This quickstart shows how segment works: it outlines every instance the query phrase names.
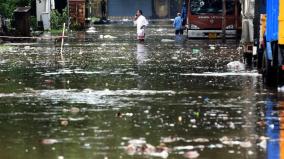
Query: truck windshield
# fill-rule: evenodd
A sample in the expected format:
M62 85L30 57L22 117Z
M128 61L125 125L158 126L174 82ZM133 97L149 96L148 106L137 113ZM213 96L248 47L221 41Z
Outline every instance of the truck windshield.
M192 15L196 15L210 13L221 14L222 12L222 0L190 0L190 11ZM231 15L234 14L234 4L235 6L234 0L226 0L226 7L227 15Z

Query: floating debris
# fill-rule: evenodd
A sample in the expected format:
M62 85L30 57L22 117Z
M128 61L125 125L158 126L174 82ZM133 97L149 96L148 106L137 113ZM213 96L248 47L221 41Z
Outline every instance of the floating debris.
M109 35L100 35L99 38L102 39L116 39L117 37Z
M58 159L64 159L64 156L58 156Z
M267 142L268 138L263 136L262 136L258 139L260 139L260 141L257 145L263 149L266 150L267 148Z
M247 148L248 148L252 147L252 143L249 141L243 141L245 142L240 142L240 147Z
M232 121L231 123L230 121L229 126L231 129L235 129L236 128L234 123Z
M178 118L178 122L182 122L182 117L180 115Z
M162 39L161 42L166 43L175 42L175 40L171 39Z
M183 150L190 150L194 149L194 146L190 145L186 146L178 146L174 147L174 150L178 150L176 151Z
M117 112L116 115L116 117L121 117L119 118L124 117L131 117L135 114L131 113L125 113Z
M96 31L95 27L89 27L91 28L87 28L89 29L85 32L90 33L95 33L99 31Z
M72 107L71 109L70 107L70 111L72 114L76 114L80 112L80 109L76 107Z
M253 151L249 150L248 153L248 155L253 155L255 153Z
M210 140L206 138L197 138L192 141L199 143L210 142Z
M168 137L162 137L160 140L161 143L171 143L176 142L184 139L182 138L181 138L174 136L170 136Z
M232 71L238 72L239 71L244 71L245 69L245 64L242 63L238 61L235 61L231 62L227 64L227 68Z
M169 148L168 148L163 144L160 145L156 147L150 144L146 143L146 141L141 139L134 139L129 141L128 140L128 144L125 149L128 155L143 155L157 157L163 158L167 158L169 155Z
M194 54L199 54L200 53L200 49L194 48L192 50L193 55Z
M55 144L59 142L57 139L44 139L40 142L45 145L50 145Z
M69 123L68 118L60 118L59 121L60 121L60 125L65 126L67 126Z
M189 151L183 154L185 155L183 155L185 158L192 159L198 158L200 155L197 151Z

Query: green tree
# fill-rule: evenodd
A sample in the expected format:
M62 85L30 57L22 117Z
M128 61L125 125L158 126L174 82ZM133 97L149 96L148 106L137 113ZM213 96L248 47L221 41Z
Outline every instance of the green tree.
M8 18L11 18L13 14L13 11L17 8L15 7L26 6L30 6L32 1L36 1L34 0L0 0L0 14Z
M62 14L60 13L56 10L52 10L51 13L51 29L56 29L54 30L61 29L63 27L63 23L67 23L68 17L68 12L66 7L65 10L64 8Z

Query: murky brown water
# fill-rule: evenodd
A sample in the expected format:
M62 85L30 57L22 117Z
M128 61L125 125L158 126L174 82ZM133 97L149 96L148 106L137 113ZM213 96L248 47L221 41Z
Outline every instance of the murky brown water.
M261 76L254 71L233 72L227 69L226 65L230 62L242 59L238 53L236 40L229 40L227 45L222 45L218 41L198 40L189 40L182 42L173 42L173 31L168 24L155 24L148 29L147 38L144 44L135 42L135 28L128 25L118 25L96 26L97 33L74 32L69 34L64 47L65 66L60 65L60 42L43 41L25 44L12 44L1 46L0 63L0 159L55 159L60 158L71 159L151 158L156 157L181 159L188 157L197 157L201 159L270 159L265 146L261 145L268 134L265 128L266 119L270 122L270 118L266 118L267 104L271 99L272 107L276 105L279 100L275 94L263 89Z

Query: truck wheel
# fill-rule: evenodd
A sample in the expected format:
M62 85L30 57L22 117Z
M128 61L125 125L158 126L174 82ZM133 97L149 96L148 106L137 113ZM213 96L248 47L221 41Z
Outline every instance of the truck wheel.
M278 48L278 61L279 65L278 70L278 86L283 86L284 84L284 45L279 45Z
M262 73L263 59L263 50L262 49L260 50L259 48L257 55L257 68L259 73Z

